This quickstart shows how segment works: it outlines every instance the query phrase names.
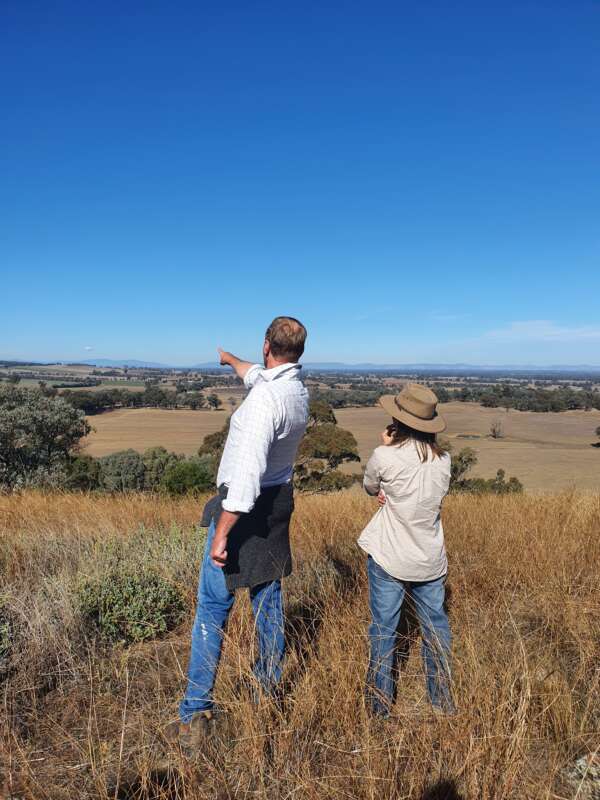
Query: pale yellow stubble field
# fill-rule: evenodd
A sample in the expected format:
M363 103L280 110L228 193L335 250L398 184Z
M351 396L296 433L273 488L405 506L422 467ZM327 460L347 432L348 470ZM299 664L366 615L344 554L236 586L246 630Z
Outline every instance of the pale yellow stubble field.
M196 410L170 410L146 408L142 409L122 409L87 417L94 430L83 441L83 452L96 457L103 456L116 451L130 448L142 452L152 446L164 446L169 450L188 455L195 454L206 435L221 430L228 416L230 411Z
M575 486L580 489L598 489L600 485L600 449L590 446L598 441L594 432L600 421L600 411L575 411L556 413L540 413L484 408L476 404L455 402L442 405L441 410L448 422L448 428L444 435L450 442L454 453L467 446L475 450L479 460L472 476L492 477L499 468L519 478L528 490L558 490ZM376 408L349 408L336 411L338 423L355 434L363 463L373 449L379 442L379 433L390 420L382 409ZM488 434L494 421L500 421L504 431L503 439L493 440Z

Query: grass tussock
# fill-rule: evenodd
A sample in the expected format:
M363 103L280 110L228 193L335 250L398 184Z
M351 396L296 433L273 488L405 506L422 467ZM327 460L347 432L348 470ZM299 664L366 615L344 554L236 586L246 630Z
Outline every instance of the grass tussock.
M400 683L394 721L379 724L369 719L363 701L368 615L364 558L354 541L375 507L357 489L326 496L298 497L293 529L296 569L286 583L289 646L283 700L262 699L255 708L249 688L254 647L251 609L244 595L239 598L228 628L215 697L226 712L220 736L191 764L169 749L161 732L174 715L184 684L194 600L203 540L195 525L200 513L198 500L135 495L111 497L29 493L0 499L0 795L24 798L291 798L416 798L420 800L573 798L577 789L564 783L565 767L600 748L600 583L600 496L569 493L546 496L451 496L443 507L450 564L448 602L454 637L454 687L460 713L454 718L432 719L428 714L416 630L408 613L399 644ZM100 585L118 570L158 576L185 606L184 621L172 630L157 626L158 637L132 644L110 643L87 624L80 586ZM582 783L578 800L587 797Z

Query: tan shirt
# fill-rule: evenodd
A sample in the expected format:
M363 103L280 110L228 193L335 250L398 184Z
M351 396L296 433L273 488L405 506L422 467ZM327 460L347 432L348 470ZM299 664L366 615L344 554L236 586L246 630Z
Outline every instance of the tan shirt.
M421 462L415 443L409 442L403 445L390 445L377 447L368 462L364 477L364 488L369 494L376 495L382 489L386 495L386 504L378 510L358 539L358 544L387 572L398 579L417 582L437 579L447 573L447 560L440 514L442 501L449 489L451 460L448 454L433 459L430 452L427 462Z

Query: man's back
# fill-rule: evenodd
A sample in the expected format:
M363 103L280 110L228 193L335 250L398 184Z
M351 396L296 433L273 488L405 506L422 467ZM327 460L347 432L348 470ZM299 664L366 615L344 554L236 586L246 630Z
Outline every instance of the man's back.
M300 365L296 363L285 363L269 369L263 369L257 364L249 369L244 379L245 386L252 388L247 398L232 416L229 433L217 477L217 484L228 486L228 495L222 507L229 511L247 512L251 510L262 488L288 483L292 479L293 466L299 444L305 431L308 419L308 392L299 378Z

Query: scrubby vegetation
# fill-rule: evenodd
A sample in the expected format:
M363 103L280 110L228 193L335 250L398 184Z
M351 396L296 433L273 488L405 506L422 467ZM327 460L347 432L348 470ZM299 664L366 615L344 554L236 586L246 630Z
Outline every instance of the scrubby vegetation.
M178 495L207 491L215 488L218 467L229 429L229 419L220 431L206 436L196 456L186 457L159 447L151 447L141 454L132 449L118 451L97 459L79 453L78 447L81 439L90 429L82 410L75 410L60 397L48 395L39 389L24 389L15 384L0 384L0 490L20 490L26 487L64 489L70 491L120 492L141 491ZM356 439L351 432L338 426L334 411L325 401L313 399L310 404L310 418L308 428L299 448L295 469L295 485L298 490L309 492L327 492L349 488L361 475L349 475L338 468L345 463L360 461ZM475 452L466 447L453 458L452 488L457 491L506 493L522 491L522 486L516 478L506 479L501 469L493 479L467 478L466 473L476 462Z
M71 491L126 492L132 491L165 492L172 495L206 491L215 488L218 467L229 429L229 419L220 431L206 436L196 456L188 458L160 447L151 447L142 454L132 449L117 451L97 459L79 453L80 440L91 430L82 409L75 409L60 396L47 394L42 389L25 389L13 384L0 384L0 490L11 491L26 487L64 489ZM338 427L332 408L318 402L312 402L309 428L298 453L296 487L308 491L328 491L348 487L355 479L340 472L337 467L347 461L360 461L356 441L352 433ZM216 407L217 395L208 395L208 402Z
M442 511L450 559L449 610L454 636L454 683L459 715L444 719L428 717L417 635L409 614L399 640L400 688L393 721L380 725L368 719L363 700L368 614L364 557L354 540L377 505L356 488L330 495L298 496L292 530L296 570L285 583L289 649L284 676L285 698L252 704L253 620L247 599L241 595L228 629L215 697L225 712L217 739L191 764L169 748L161 732L174 716L183 687L203 537L197 528L200 500L139 493L104 495L23 492L0 497L0 699L0 788L5 796L28 798L224 798L399 798L473 800L533 800L574 797L577 789L565 783L577 763L600 747L600 592L597 577L600 560L600 495L450 495ZM135 606L134 636L102 636L89 619L79 591L84 584L103 587L97 607ZM151 609L176 610L180 601L185 609L183 622L159 624ZM115 570L131 578L113 584ZM579 799L587 796L583 769ZM156 576L149 589L142 576Z
M106 640L115 643L129 644L159 637L176 626L182 619L184 608L183 600L176 587L159 574L151 570L139 571L136 565L132 563L125 566L121 565L94 579L86 579L81 582L78 591L79 606L84 624L87 623Z
M512 475L507 481L504 469L498 469L495 477L489 479L468 477L468 473L478 462L477 455L473 449L468 447L460 450L457 454L452 456L450 491L454 493L457 492L505 494L523 493L523 486L519 480Z

